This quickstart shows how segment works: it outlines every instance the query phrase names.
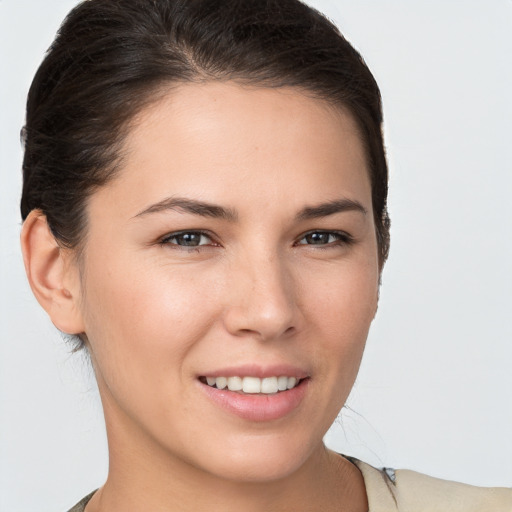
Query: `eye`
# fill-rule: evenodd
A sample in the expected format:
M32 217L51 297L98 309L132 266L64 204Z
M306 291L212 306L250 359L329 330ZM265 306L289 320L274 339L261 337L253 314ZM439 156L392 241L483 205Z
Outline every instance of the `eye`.
M316 245L320 246L335 245L341 245L353 243L353 239L348 233L335 231L313 231L305 234L297 243L299 245Z
M182 231L184 232L172 233L164 237L160 242L162 245L167 244L179 246L184 247L196 247L206 245L215 245L211 237L205 233L200 231Z

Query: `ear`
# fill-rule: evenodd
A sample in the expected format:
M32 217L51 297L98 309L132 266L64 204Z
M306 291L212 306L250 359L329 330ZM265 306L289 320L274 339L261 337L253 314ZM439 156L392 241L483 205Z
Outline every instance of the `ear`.
M60 247L50 230L45 215L39 210L32 210L24 222L21 234L21 245L26 273L32 290L37 300L49 315L53 324L61 331L70 334L84 333L84 324L79 306L80 292L80 283L79 272L71 251Z

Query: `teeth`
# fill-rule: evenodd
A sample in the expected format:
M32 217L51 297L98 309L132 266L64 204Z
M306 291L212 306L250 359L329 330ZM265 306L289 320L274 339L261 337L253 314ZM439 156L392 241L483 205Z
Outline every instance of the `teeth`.
M224 377L217 377L215 380L215 384L218 389L224 389L227 385L227 379Z
M291 389L296 386L297 380L295 377L288 377L287 382L287 389Z
M270 377L262 379L261 384L261 392L267 394L272 394L277 393L278 389L278 378L276 377Z
M243 389L244 393L260 393L261 391L261 379L254 377L244 377L243 380Z
M296 377L280 376L274 376L261 379L256 377L248 376L243 377L235 376L230 377L206 377L206 381L209 386L221 389L227 388L231 391L241 391L248 394L274 394L278 392L292 389L300 382Z
M287 389L287 387L288 377L284 376L279 376L277 379L278 390L281 391L283 391Z
M228 389L231 391L238 391L242 390L243 386L241 377L233 376L235 377L229 377L227 380Z

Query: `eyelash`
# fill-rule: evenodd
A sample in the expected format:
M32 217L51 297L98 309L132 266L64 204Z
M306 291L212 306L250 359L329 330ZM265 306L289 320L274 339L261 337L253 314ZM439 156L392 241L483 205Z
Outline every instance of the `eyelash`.
M306 233L299 239L296 245L314 246L318 249L325 249L342 246L347 246L353 244L355 240L351 235L343 231L315 230ZM299 243L307 237L312 235L329 235L329 238L334 237L337 239L335 241L329 242L322 244L305 244Z
M349 234L343 231L313 230L302 235L294 244L294 246L310 246L325 250L332 247L347 246L354 243L354 238ZM179 247L183 249L193 250L197 251L199 247L210 246L219 246L218 242L215 242L211 234L207 232L199 230L190 230L171 233L162 238L159 242L161 246L168 245ZM171 240L187 235L200 236L198 245L181 245L177 243L171 243ZM328 239L335 236L336 240L325 243L316 244L314 243L301 243L303 240L312 235L329 235ZM203 236L210 240L210 243L200 243Z
M169 245L191 250L198 250L198 247L202 247L210 245L218 246L219 244L213 241L213 238L211 234L207 232L199 230L188 230L190 231L185 231L170 233L160 240L160 246ZM201 237L205 237L209 239L212 243L208 244L188 245L182 245L175 243L171 243L171 240L176 239L181 236L185 236L186 235L199 235L200 237L199 242L201 242Z

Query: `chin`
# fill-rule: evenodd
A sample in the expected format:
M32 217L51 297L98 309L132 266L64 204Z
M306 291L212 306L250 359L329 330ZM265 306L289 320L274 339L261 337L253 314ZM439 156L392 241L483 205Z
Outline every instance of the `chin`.
M284 479L296 472L301 468L317 447L323 446L321 439L316 446L309 446L309 442L304 441L291 442L290 436L286 434L273 435L263 434L259 436L252 436L244 442L232 443L224 449L215 453L210 453L207 463L209 472L228 480L249 483L267 483Z

